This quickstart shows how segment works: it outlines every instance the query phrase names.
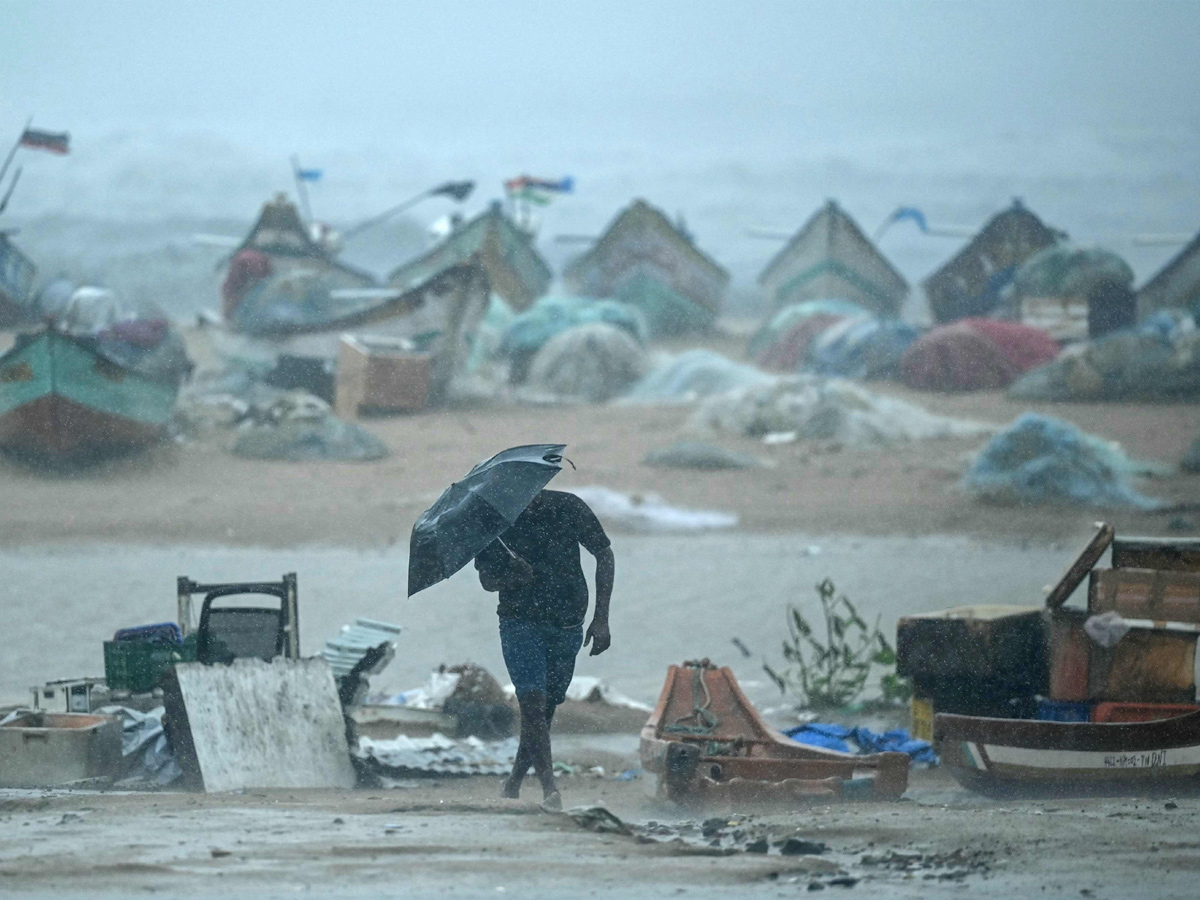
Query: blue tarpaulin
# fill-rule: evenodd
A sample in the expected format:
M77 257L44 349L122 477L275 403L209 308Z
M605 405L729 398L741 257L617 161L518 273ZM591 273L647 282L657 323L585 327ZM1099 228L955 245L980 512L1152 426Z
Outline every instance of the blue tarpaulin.
M862 726L854 728L830 723L811 723L784 731L784 734L799 743L845 753L869 754L883 752L903 752L914 762L936 765L938 760L929 742L915 739L904 729L897 729L879 733Z

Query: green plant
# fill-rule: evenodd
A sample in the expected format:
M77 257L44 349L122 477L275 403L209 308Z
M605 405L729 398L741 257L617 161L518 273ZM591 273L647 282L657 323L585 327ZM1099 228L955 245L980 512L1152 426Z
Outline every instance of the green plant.
M789 604L787 612L788 638L782 642L783 657L787 665L776 670L764 662L763 669L782 693L794 695L802 706L815 709L840 708L855 700L862 693L874 666L895 666L895 652L880 629L878 617L870 628L847 596L838 593L832 581L827 578L816 586L824 622L824 636L819 635L797 605ZM905 701L911 692L907 682L892 671L884 674L879 681L883 701L888 704Z

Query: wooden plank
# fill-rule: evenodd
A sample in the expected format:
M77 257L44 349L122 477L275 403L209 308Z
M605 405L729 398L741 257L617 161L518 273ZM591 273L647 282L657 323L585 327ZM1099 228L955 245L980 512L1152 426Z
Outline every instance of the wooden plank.
M1047 608L1054 609L1062 606L1092 569L1097 564L1104 553L1112 543L1115 535L1115 528L1110 523L1096 523L1097 530L1095 534L1079 555L1064 573L1057 583L1053 585L1047 594L1045 604Z

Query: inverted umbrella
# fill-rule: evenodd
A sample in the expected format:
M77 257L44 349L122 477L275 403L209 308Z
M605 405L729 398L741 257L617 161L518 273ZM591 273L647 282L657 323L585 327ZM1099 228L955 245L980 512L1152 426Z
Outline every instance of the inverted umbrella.
M560 471L565 444L539 444L510 448L477 465L461 480L452 484L416 522L411 535L408 584L409 596L453 575L511 526L548 482Z

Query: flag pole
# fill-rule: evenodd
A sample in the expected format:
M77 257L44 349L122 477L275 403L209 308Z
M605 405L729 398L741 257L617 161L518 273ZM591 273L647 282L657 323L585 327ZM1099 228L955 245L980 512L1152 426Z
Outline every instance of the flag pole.
M4 212L14 192L23 170L22 167L18 167L15 172L7 190L0 202L0 215Z
M291 160L296 188L301 205L301 209L305 222L311 222L312 218L310 205L306 186L300 172L300 164L298 155L293 154Z
M430 188L379 214L356 224L342 232L342 237L344 241L402 212L433 195L436 188Z
M2 166L0 166L0 182L2 182L4 177L7 173L9 167L13 160L25 134L34 119L30 116L24 128L23 128L16 141L10 150Z

